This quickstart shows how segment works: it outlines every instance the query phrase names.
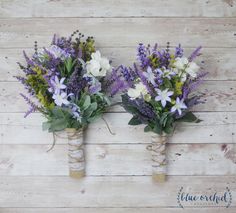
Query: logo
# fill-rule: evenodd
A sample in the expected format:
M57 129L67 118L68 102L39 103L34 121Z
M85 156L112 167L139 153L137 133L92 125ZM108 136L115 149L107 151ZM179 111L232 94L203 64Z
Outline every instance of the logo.
M224 191L218 192L215 190L211 189L209 192L205 193L191 192L191 189L186 190L182 187L181 187L177 195L177 201L178 205L182 208L187 207L191 207L195 206L200 207L224 207L229 208L232 202L232 194L229 188L227 186Z

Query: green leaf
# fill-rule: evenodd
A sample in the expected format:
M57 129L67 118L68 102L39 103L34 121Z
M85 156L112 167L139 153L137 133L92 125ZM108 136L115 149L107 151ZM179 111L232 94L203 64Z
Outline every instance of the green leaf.
M85 110L89 107L91 103L91 99L89 95L86 95L84 99L83 108Z
M162 129L160 125L158 124L156 124L153 129L153 133L154 132L158 134L161 134L162 133Z
M170 113L171 112L164 112L161 117L160 119L160 123L164 128L166 125L166 123L169 117Z
M90 105L84 112L83 116L87 119L91 116L92 113L96 110L98 105L97 104L95 101L94 103L90 104Z
M187 122L193 122L198 123L202 121L203 120L198 119L192 112L188 112L181 118L176 120L176 121Z
M65 119L56 119L52 120L50 129L48 130L53 131L59 131L65 129L67 127L67 123Z
M72 61L74 60L70 57L69 58L68 57L66 61L65 59L65 65L67 72L67 74L71 74L72 70L72 69L74 66L76 62L76 60Z
M63 118L64 116L63 110L59 107L57 106L55 107L54 107L52 111L53 115L57 118Z
M147 125L144 129L144 132L148 132L153 130L152 129L151 127Z
M135 116L133 117L132 117L128 124L131 125L137 125L142 124L142 120L141 122L140 119Z
M49 122L44 122L43 121L42 126L43 131L48 130L50 129L51 125L51 123Z

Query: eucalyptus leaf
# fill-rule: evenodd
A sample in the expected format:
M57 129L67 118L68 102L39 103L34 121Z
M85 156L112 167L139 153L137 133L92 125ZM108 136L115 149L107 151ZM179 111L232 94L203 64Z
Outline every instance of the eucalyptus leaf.
M97 109L97 103L95 102L91 104L84 112L84 117L89 118L93 112Z
M146 127L145 125L144 132L146 132L152 131L152 129L148 124Z
M142 122L138 117L134 116L135 117L132 117L130 121L127 123L130 125L137 125L142 124Z
M198 119L192 112L187 112L184 116L179 119L175 120L177 121L186 122L193 122L198 123L202 121L203 120Z
M44 122L43 121L42 126L43 131L50 129L51 125L51 123L49 122Z
M67 123L65 119L54 119L51 123L50 129L48 130L55 131L59 131L65 129L67 127Z
M84 99L83 108L85 110L89 107L91 103L91 99L89 95L86 95Z

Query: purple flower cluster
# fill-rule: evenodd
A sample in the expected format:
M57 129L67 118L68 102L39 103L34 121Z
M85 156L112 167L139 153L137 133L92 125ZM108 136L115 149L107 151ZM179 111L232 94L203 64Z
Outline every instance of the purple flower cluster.
M201 47L199 47L188 57L184 57L184 51L180 44L176 47L174 52L172 53L168 41L166 49L160 49L156 43L153 48L150 45L146 46L142 44L139 44L137 50L137 60L139 61L134 63L133 67L129 67L121 66L120 69L114 70L112 74L111 89L113 96L120 91L123 95L123 100L128 99L128 101L123 102L123 106L135 116L144 122L145 119L149 121L152 129L156 125L155 129L162 128L167 132L171 128L173 127L173 121L185 116L189 116L189 109L194 105L200 103L198 95L194 95L193 92L197 90L198 86L202 84L203 80L207 73L203 71L199 72L200 68L194 61L200 54ZM158 120L152 123L154 119Z
M89 37L84 41L81 39L85 36L78 31L76 31L67 38L54 35L51 46L38 50L37 43L35 43L35 53L30 57L23 50L23 55L27 65L24 66L18 62L20 69L24 72L25 76L15 76L18 81L24 85L30 95L31 98L36 98L41 106L36 106L31 99L23 94L20 95L23 97L30 107L26 114L27 117L32 112L39 110L48 115L52 115L51 111L55 108L59 108L66 113L70 112L74 119L81 121L81 108L84 109L84 99L80 100L81 97L91 96L90 100L91 102L92 96L99 96L92 99L100 102L101 106L103 107L107 105L107 101L105 101L105 91L103 85L105 84L104 80L106 73L110 68L109 60L101 56L100 52L95 50L93 37ZM87 112L89 116L93 114ZM100 108L98 112L102 111Z

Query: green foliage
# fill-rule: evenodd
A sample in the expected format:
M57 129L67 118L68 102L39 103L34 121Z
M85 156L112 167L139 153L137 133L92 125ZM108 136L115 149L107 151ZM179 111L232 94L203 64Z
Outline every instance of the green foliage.
M68 127L71 115L70 115L69 111L66 110L61 108L62 107L55 106L52 110L48 110L47 116L47 120L49 121L43 123L43 130L47 130L50 132L60 131Z
M85 93L84 93L79 100L75 101L76 104L80 107L81 119L82 120L76 120L72 115L69 109L56 106L52 109L48 110L45 114L48 121L43 124L43 130L48 130L49 132L60 131L66 128L74 128L78 129L82 128L86 128L88 124L98 118L104 113L106 108L109 104L109 102L107 102L106 96L100 93L92 95L92 96Z
M77 61L77 59L74 59L74 60L70 57L68 57L64 62L62 66L59 66L59 69L62 77L70 76L73 73L75 65Z
M146 124L144 131L147 132L151 131L156 133L158 134L162 134L164 133L169 134L173 133L174 129L174 125L176 121L189 122L198 122L202 121L200 120L191 112L182 112L185 113L184 116L178 119L175 119L174 114L168 111L164 111L159 102L153 101L152 99L149 103L152 105L154 112L155 110L156 115L154 118L150 119L151 118L142 119L143 117L140 112L138 108L133 105L130 104L126 95L122 95L122 104L126 111L132 114L133 116L129 122L128 125L133 125Z
M139 116L133 116L129 122L128 124L131 125L137 125L142 124L142 121L137 117Z
M83 57L84 61L89 61L91 59L91 55L94 51L95 53L95 48L94 44L95 42L93 38L92 37L88 37L86 40L86 42L84 42L80 43L79 47L80 47L83 53Z
M187 112L184 116L176 120L176 121L187 122L193 122L198 123L202 121L203 120L198 119L192 112Z
M45 73L38 67L33 67L34 74L31 74L27 75L26 82L33 90L35 92L36 96L40 102L45 108L50 109L54 107L54 104L50 95L48 91L48 85L46 81L43 76Z

